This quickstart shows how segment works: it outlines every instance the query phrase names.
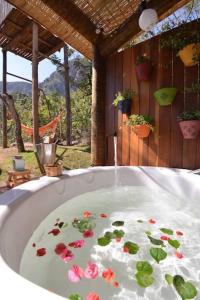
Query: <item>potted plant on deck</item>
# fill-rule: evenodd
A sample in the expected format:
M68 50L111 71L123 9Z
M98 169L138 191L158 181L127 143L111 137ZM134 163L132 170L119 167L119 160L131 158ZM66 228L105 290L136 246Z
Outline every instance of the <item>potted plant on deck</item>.
M137 56L136 61L136 72L138 80L143 81L149 81L152 69L152 64L149 58L145 55L139 55L141 56Z
M131 126L133 132L140 138L145 138L149 136L150 132L154 130L153 126L152 125L152 121L153 121L152 117L151 117L147 115L132 114L129 118L127 122L125 123L129 126Z
M184 112L179 115L178 118L180 128L183 135L184 139L196 139L198 136L200 132L200 110L197 110L189 112Z
M131 101L134 96L135 96L135 92L134 91L130 89L127 89L121 92L119 91L116 95L116 97L113 102L113 105L119 109L123 114L130 114L131 110Z
M177 93L177 89L173 87L165 87L160 89L155 92L154 91L154 96L157 102L162 106L166 106L171 105L175 98Z

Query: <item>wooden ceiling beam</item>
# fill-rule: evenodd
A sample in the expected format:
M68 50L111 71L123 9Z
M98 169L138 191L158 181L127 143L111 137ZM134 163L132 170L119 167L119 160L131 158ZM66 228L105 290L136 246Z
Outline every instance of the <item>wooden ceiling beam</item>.
M24 36L31 35L32 37L32 23L30 20L15 36L15 37L11 39L11 41L7 44L6 49L7 51L7 48L11 48L11 47L16 45L17 46L20 42L23 37Z
M55 12L55 13L69 24L72 28L78 32L91 43L95 44L98 36L96 33L96 28L95 26L85 14L75 5L69 0L68 1L58 0L42 0L42 2Z
M100 47L100 51L103 56L107 56L110 55L115 52L127 42L141 31L139 27L138 21L139 17L139 12L135 13L117 30L109 36L102 42L101 43ZM151 9L152 8L156 9L157 12L160 20L168 16L179 8L191 1L189 0L179 0L177 3L177 0L168 0L162 1L154 0L150 0L148 5Z

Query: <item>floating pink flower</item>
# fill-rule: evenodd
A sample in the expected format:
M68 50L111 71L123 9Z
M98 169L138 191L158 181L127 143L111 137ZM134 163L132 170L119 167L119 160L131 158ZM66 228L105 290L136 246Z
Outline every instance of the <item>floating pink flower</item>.
M52 230L47 234L53 234L54 236L58 236L56 235L60 234L60 230L58 229L54 229Z
M113 286L117 288L118 286L119 288L119 283L115 281L114 283L113 281Z
M179 236L183 236L183 233L180 231L176 231L176 234Z
M36 247L36 244L34 243L33 242L32 247Z
M74 255L71 251L66 248L65 248L60 255L60 258L66 263L72 260L74 256Z
M175 252L175 256L179 259L180 259L184 258L183 254L179 252Z
M84 238L89 238L93 237L94 234L92 230L88 230L84 232L83 235Z
M89 211L85 211L83 214L84 218L90 218L92 215L93 214Z
M170 240L169 239L169 237L164 235L163 236L162 235L160 239L164 241Z
M153 219L150 219L147 221L151 224L155 224L157 222Z
M61 255L66 248L66 245L64 243L61 243L57 244L54 250L57 255Z
M102 274L102 276L105 280L108 284L109 283L113 280L114 280L115 276L115 274L112 270L111 268L107 268L109 269L105 269Z
M68 272L68 278L71 282L75 283L80 281L83 277L84 276L84 272L82 268L81 268L77 265L73 265L71 269Z
M81 248L85 245L85 241L83 240L77 240L68 244L70 247L77 248Z
M40 257L46 255L46 249L45 248L41 248L37 250L37 254L36 255Z
M105 214L103 213L99 215L101 216L99 217L103 218L107 218L108 216Z
M95 279L98 275L98 266L94 263L89 262L86 269L84 273L85 278L90 279Z
M100 297L95 293L92 292L88 294L86 298L86 300L100 300Z

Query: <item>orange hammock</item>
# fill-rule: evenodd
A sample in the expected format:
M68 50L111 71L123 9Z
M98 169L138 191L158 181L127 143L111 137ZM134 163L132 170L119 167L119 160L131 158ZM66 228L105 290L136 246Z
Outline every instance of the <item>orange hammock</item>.
M56 128L61 116L61 114L60 114L54 118L51 122L39 128L39 136L42 137L47 133L45 132L52 131L50 132L55 133ZM33 135L33 128L31 128L22 124L21 125L22 130L28 135L31 136Z

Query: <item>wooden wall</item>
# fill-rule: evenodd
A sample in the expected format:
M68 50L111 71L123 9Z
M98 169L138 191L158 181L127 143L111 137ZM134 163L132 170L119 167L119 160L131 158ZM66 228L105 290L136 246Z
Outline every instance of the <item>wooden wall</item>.
M198 94L185 94L185 87L190 87L193 81L199 79L199 66L185 68L181 61L172 50L160 48L160 36L137 45L124 51L111 56L107 61L106 84L106 119L107 165L113 165L113 148L113 135L116 130L118 137L118 165L124 165L161 166L166 167L185 168L194 169L200 167L200 137L196 140L183 140L177 120L177 115L184 110L190 110L200 108L200 98ZM155 132L150 134L150 138L140 139L123 123L127 120L126 115L122 115L112 104L116 92L127 88L132 88L137 94L132 103L132 113L147 114L151 115L155 121ZM135 71L135 62L137 55L146 53L153 62L153 73L149 82L138 82ZM174 102L171 106L160 107L154 100L153 92L162 87L169 87L172 86L177 87L179 91Z

